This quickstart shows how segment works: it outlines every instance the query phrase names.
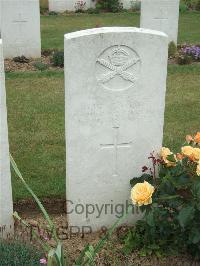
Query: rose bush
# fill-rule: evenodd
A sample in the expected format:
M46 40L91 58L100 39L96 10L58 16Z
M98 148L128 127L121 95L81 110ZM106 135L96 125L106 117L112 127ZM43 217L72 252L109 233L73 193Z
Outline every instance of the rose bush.
M139 220L129 232L124 239L125 243L124 251L128 253L136 248L140 250L141 254L144 255L155 253L159 256L165 253L175 254L183 252L190 253L195 259L200 259L200 131L194 136L187 135L185 144L181 148L179 153L175 154L165 147L162 148L158 158L153 154L148 158L152 160L152 167L143 166L143 173L140 177L131 179L130 183L132 187L131 194L131 198L134 204L138 206L144 213L143 219Z

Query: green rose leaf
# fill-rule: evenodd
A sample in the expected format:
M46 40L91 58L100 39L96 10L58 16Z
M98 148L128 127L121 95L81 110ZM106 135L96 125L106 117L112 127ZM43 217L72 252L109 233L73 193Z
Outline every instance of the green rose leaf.
M167 156L167 160L169 160L171 162L176 162L176 160L174 154L171 154Z
M155 224L153 212L152 211L150 212L146 215L146 221L149 226L153 227Z
M179 222L182 227L184 227L194 218L194 214L195 210L193 206L189 206L182 208L180 212L179 211L178 220Z
M199 228L194 228L196 229L192 229L194 230L190 233L189 238L190 242L194 244L198 244L196 243L200 242L200 233Z
M143 183L145 181L150 182L148 183L153 184L153 180L151 175L147 174L143 174L143 175L139 177L135 177L130 180L130 183L131 187L132 187L138 183Z
M193 189L192 190L194 195L199 199L200 199L200 181L199 181L195 183L194 182Z

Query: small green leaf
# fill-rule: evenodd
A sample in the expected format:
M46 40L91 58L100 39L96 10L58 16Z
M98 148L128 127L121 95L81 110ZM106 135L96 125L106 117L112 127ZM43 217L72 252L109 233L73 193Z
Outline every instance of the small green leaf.
M194 182L193 189L192 190L194 195L199 199L200 199L200 181L199 181L195 183Z
M200 242L200 233L198 229L195 229L190 235L190 241L194 244L198 244L196 243Z
M152 227L155 225L153 212L152 211L148 213L145 218L146 218L147 224Z
M167 156L167 160L169 160L171 162L176 162L176 160L174 154L171 154Z
M178 220L179 222L182 227L183 227L187 226L189 222L193 219L195 210L193 206L188 206L183 208L182 208L180 212L179 211Z

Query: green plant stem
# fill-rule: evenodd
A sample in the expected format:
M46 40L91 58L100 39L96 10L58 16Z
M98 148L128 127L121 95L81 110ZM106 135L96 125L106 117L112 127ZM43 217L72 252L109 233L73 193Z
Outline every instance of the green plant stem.
M169 200L177 198L181 198L181 196L179 195L174 195L170 196L162 197L158 198L158 200Z
M11 164L16 174L20 179L21 180L25 187L29 192L35 200L43 214L48 223L50 227L51 232L53 233L54 238L58 244L59 242L59 240L57 236L55 227L48 214L44 207L37 196L35 194L29 186L24 179L15 162L13 158L10 153L10 158Z
M32 232L33 236L35 236L35 237L40 243L45 251L46 251L47 253L50 248L50 246L46 243L43 242L40 238L39 234L33 229ZM17 212L14 212L13 217L18 220L24 225L29 228L31 228L31 226L24 220L19 216Z

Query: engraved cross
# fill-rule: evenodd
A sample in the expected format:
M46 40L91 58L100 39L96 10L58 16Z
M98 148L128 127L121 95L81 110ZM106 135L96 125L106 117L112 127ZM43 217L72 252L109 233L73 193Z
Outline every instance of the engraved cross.
M119 133L119 127L113 127L114 132L114 136L113 143L109 144L101 144L100 143L101 149L113 149L114 153L114 164L113 168L115 169L113 169L114 173L113 176L118 176L118 150L124 148L130 148L132 143L133 142L123 143L119 143L118 139Z

